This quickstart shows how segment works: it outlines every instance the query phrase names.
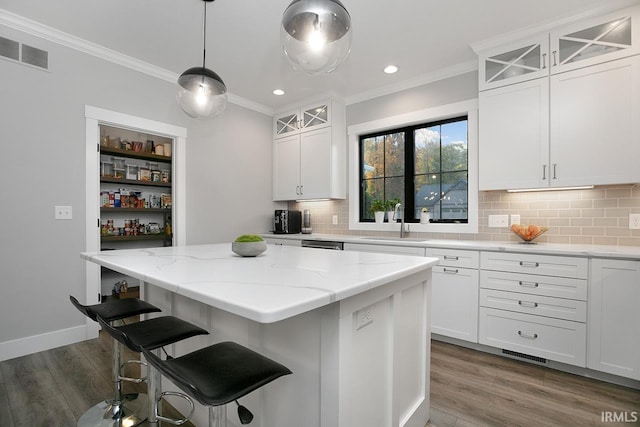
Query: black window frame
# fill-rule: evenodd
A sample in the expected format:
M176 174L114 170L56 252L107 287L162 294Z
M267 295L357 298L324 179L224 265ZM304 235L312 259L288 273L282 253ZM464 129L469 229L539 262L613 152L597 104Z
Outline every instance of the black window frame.
M358 198L359 208L359 222L366 223L373 223L374 219L365 217L364 189L365 189L364 155L363 144L364 140L396 133L404 133L404 187L403 210L402 214L406 222L411 223L418 223L420 220L406 213L415 211L415 161L414 157L415 149L415 143L414 136L417 129L433 127L461 121L467 121L467 154L469 151L469 127L468 129L469 117L467 113L463 115L406 126L360 135L358 143L359 157L359 194ZM444 224L450 223L463 224L467 224L469 219L469 209L467 206L467 218L454 220L444 219L432 220L430 222ZM467 179L469 179L469 158L467 158ZM440 170L439 174L455 172L453 171L444 171ZM440 149L442 153L442 144L440 144ZM386 177L376 178L384 180ZM442 182L440 179L440 184L442 187Z

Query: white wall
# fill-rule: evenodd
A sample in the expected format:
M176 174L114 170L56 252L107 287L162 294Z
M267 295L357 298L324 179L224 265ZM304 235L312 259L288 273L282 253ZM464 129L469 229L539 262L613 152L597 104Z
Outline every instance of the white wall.
M70 335L65 333L84 324L84 318L69 304L69 294L84 298L84 263L78 255L85 250L85 130L84 107L90 105L187 128L186 204L187 243L224 242L241 233L268 229L275 204L271 200L271 117L230 104L225 114L208 121L193 120L181 112L175 102L175 85L0 25L0 35L48 51L50 68L48 72L0 59L0 155L3 161L0 170L0 184L3 206L0 210L0 266L2 294L0 301L0 360L17 356L16 349L42 350L32 345L63 345ZM54 205L72 205L74 218L70 221L54 221Z

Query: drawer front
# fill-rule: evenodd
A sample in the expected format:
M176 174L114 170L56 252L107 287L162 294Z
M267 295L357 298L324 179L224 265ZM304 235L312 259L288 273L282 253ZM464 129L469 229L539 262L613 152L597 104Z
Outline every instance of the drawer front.
M480 287L483 288L522 293L545 296L564 298L586 301L587 297L588 281L583 279L547 276L486 270L482 270L480 274Z
M586 301L579 301L568 299L550 297L501 291L489 289L480 289L480 306L511 311L516 312L543 316L579 322L586 322L587 312L587 306Z
M481 307L479 313L479 342L482 344L535 356L582 367L586 367L586 325L582 323L548 318Z
M442 266L444 265L453 267L470 268L475 269L479 268L479 264L480 255L478 251L432 248L427 248L426 251L427 256L432 257L437 257L442 261L438 264Z
M586 279L588 272L588 259L575 257L562 256L542 255L496 252L481 252L481 269L512 272L519 273Z

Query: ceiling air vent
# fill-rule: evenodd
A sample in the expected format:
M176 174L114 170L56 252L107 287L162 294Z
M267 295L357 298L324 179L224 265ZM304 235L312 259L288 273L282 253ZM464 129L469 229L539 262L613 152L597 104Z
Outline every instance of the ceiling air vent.
M15 41L1 37L0 38L0 56L1 56L18 61L19 59L19 42Z
M0 57L2 57L22 63L37 67L43 69L48 70L48 52L19 42L2 37L0 37Z

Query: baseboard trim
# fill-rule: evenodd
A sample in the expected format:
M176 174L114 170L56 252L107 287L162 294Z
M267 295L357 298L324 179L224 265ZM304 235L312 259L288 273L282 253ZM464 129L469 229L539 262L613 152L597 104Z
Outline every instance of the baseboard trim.
M92 325L84 325L75 327L59 330L0 343L0 361L3 361L47 350L58 347L75 343L89 339L96 338L98 329Z

